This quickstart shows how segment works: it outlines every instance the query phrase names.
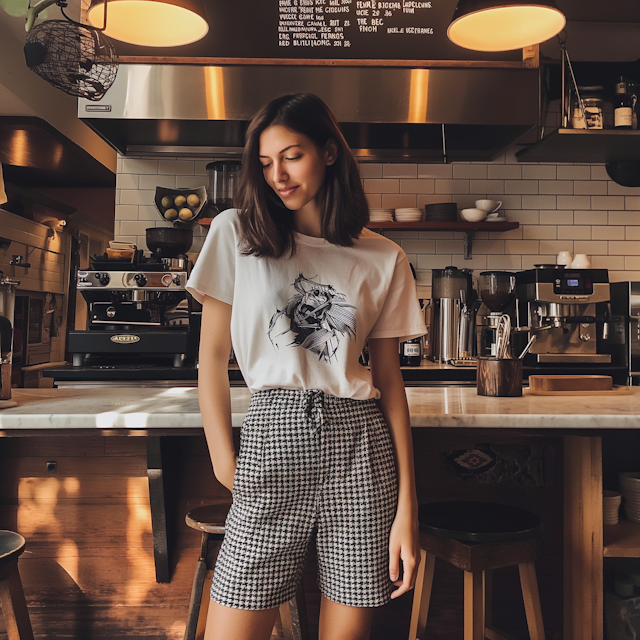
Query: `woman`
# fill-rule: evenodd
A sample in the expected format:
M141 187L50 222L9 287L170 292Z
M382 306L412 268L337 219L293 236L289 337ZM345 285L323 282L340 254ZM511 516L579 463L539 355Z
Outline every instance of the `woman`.
M366 229L368 208L355 161L329 108L314 94L294 94L274 99L255 116L248 130L235 209L221 213L214 219L187 288L203 305L199 379L200 408L215 475L234 494L224 541L216 563L205 640L268 640L280 605L294 596L310 541L315 540L321 593L320 640L367 640L374 608L412 588L419 559L417 513L409 416L398 356L398 341L425 334L408 259L395 243ZM239 459L233 447L227 366L232 341L236 358L253 397L242 428ZM366 341L370 352L370 371L357 362Z

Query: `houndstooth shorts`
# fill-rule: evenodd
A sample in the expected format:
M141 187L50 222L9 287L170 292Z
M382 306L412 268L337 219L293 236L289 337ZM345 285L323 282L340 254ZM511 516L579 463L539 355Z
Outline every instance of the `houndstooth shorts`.
M324 596L337 603L360 607L376 607L387 602L393 589L389 576L389 533L397 507L397 484L392 444L385 420L375 401L340 398L315 390L307 391L273 389L254 393L241 430L241 445L233 489L233 502L225 526L225 537L216 562L211 590L212 600L227 607L254 610L276 607L292 598L298 586L310 541L316 533L319 587Z

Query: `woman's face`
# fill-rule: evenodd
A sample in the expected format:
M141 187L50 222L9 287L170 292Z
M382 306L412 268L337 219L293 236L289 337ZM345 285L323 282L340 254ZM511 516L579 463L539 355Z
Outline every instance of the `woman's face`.
M281 125L271 125L260 135L259 159L262 165L265 180L281 199L285 206L292 211L317 207L317 197L323 185L327 166L335 162L337 152L335 144L328 144L326 148L319 148L305 135L292 131Z

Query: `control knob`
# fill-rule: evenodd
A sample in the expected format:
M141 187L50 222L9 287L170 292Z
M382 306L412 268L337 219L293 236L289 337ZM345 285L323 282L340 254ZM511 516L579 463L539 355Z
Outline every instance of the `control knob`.
M145 275L141 273L139 273L134 276L134 279L136 283L139 287L144 287L147 283L147 279Z
M110 281L110 277L108 273L96 273L96 278L98 281L102 286L106 286L108 285Z
M178 286L180 286L182 283L181 277L179 275L175 275L173 278L173 283Z
M169 274L164 274L161 279L162 284L166 287L170 286L172 282L172 276Z

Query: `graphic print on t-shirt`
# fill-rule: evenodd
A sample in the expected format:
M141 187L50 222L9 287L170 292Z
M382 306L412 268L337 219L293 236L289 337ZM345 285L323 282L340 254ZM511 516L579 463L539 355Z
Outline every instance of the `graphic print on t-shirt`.
M294 340L288 345L307 349L318 355L318 358L330 363L338 348L341 336L356 337L356 317L349 309L356 309L355 305L347 304L345 294L336 291L332 285L320 283L306 277L300 272L293 285L296 292L282 309L277 309L270 321L267 334L273 346L279 348L271 336L279 319L284 316L289 319L289 328L276 336L276 338L289 332L294 333Z

